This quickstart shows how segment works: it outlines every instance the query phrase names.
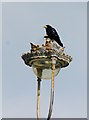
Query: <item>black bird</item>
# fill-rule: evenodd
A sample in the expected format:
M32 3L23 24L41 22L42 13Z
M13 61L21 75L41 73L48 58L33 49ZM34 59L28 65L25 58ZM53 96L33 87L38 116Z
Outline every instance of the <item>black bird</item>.
M54 28L49 25L47 25L43 27L46 29L46 34L48 35L43 37L45 38L49 38L53 41L54 40L62 47L63 47L63 43L62 43L58 34Z

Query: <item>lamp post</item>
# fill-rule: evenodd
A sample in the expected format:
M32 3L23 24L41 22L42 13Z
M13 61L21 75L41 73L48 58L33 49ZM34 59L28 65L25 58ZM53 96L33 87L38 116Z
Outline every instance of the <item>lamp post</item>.
M50 102L49 111L47 119L48 120L51 118L53 105L54 95L54 77L57 76L61 68L66 67L67 67L72 60L72 57L68 55L67 55L64 53L64 49L60 47L56 44L56 47L53 46L55 46L54 42L53 44L49 38L46 38L46 43L41 45L43 46L35 45L31 43L31 51L26 53L25 53L21 56L25 63L27 65L31 67L32 67L34 72L37 77L38 84L37 93L37 119L40 120L40 85L41 79L51 79L51 87Z

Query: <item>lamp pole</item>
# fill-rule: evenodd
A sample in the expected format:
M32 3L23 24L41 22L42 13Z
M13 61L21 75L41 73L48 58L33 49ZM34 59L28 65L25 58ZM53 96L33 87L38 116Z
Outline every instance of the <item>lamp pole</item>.
M39 78L37 78L38 85L37 88L37 119L40 120L40 87L41 79Z

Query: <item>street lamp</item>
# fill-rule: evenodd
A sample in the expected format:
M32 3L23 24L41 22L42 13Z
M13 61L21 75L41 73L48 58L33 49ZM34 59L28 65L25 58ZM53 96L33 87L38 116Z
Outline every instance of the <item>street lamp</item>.
M36 45L35 46L32 42L31 45L31 51L26 53L25 53L21 56L25 63L27 65L31 67L32 67L32 68L34 72L37 77L38 84L37 93L37 116L38 120L40 120L40 83L41 79L42 79L46 80L51 79L51 88L50 103L48 116L47 120L49 120L51 117L53 105L54 95L54 77L57 76L61 68L66 67L67 67L72 60L72 57L68 55L67 56L64 52L64 48L61 47L57 45L58 44L53 42L48 38L46 38L46 40L45 44L42 44L42 46Z

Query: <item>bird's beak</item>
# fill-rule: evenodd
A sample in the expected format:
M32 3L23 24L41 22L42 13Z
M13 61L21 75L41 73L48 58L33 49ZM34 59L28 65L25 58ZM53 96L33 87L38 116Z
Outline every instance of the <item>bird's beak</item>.
M47 28L47 26L42 27L45 28Z

